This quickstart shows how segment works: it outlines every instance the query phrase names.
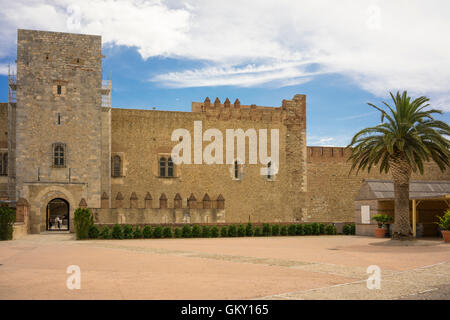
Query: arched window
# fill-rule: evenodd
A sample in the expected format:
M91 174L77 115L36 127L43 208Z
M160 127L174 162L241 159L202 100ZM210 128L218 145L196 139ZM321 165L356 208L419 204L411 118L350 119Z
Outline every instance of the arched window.
M0 175L7 175L7 153L1 154L0 152Z
M171 157L165 158L167 157L163 156L159 158L159 176L162 177L174 177L174 164Z
M3 159L2 174L7 175L8 173L8 153L4 153L3 155Z
M112 172L112 176L115 177L120 177L121 175L121 169L122 165L121 164L121 160L120 156L116 155L113 158Z
M239 179L239 165L237 159L234 163L234 177L235 179Z
M54 143L53 146L53 167L65 167L66 165L66 148L65 144L61 143Z
M161 177L165 177L166 175L166 165L167 161L165 157L161 157L159 161L159 169L160 175Z
M173 177L174 175L174 165L172 160L170 156L168 159L167 172L167 176L169 177Z

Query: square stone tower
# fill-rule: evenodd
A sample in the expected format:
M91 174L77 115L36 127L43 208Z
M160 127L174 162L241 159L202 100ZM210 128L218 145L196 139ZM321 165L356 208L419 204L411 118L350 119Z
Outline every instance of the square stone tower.
M30 218L31 232L45 231L45 219L47 203L55 198L62 198L70 204L70 221L82 197L89 207L100 207L102 179L102 97L101 36L25 30L18 30L17 55L17 89L15 110L12 110L15 127L11 136L15 141L11 143L15 148L10 156L14 164L12 173L16 177L10 182L17 198L26 198L30 204ZM110 155L104 155L108 160Z

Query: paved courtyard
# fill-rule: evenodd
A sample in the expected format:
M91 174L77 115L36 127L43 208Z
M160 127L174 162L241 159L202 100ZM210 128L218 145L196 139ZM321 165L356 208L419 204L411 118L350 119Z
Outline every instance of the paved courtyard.
M373 245L387 240L354 236L322 236L251 238L119 240L101 240L75 241L72 234L50 234L46 235L29 235L20 240L0 242L0 299L450 299L450 245L437 241L429 241L429 246L398 247ZM367 275L366 270L371 264L381 267L381 289L368 290L366 284ZM69 265L78 265L81 270L81 290L67 290L66 283L69 276L66 271Z

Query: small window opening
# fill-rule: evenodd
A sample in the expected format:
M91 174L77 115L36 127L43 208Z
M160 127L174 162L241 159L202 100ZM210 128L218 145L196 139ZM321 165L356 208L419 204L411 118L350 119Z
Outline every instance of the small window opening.
M61 123L61 116L59 112L58 115L57 122L59 126Z
M62 91L62 86L61 85L57 85L57 94L60 95L61 95Z

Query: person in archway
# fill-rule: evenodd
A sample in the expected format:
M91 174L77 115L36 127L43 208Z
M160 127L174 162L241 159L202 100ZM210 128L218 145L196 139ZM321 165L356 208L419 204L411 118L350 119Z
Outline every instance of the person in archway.
M56 219L58 230L60 230L61 224L61 220L59 216L57 216Z

